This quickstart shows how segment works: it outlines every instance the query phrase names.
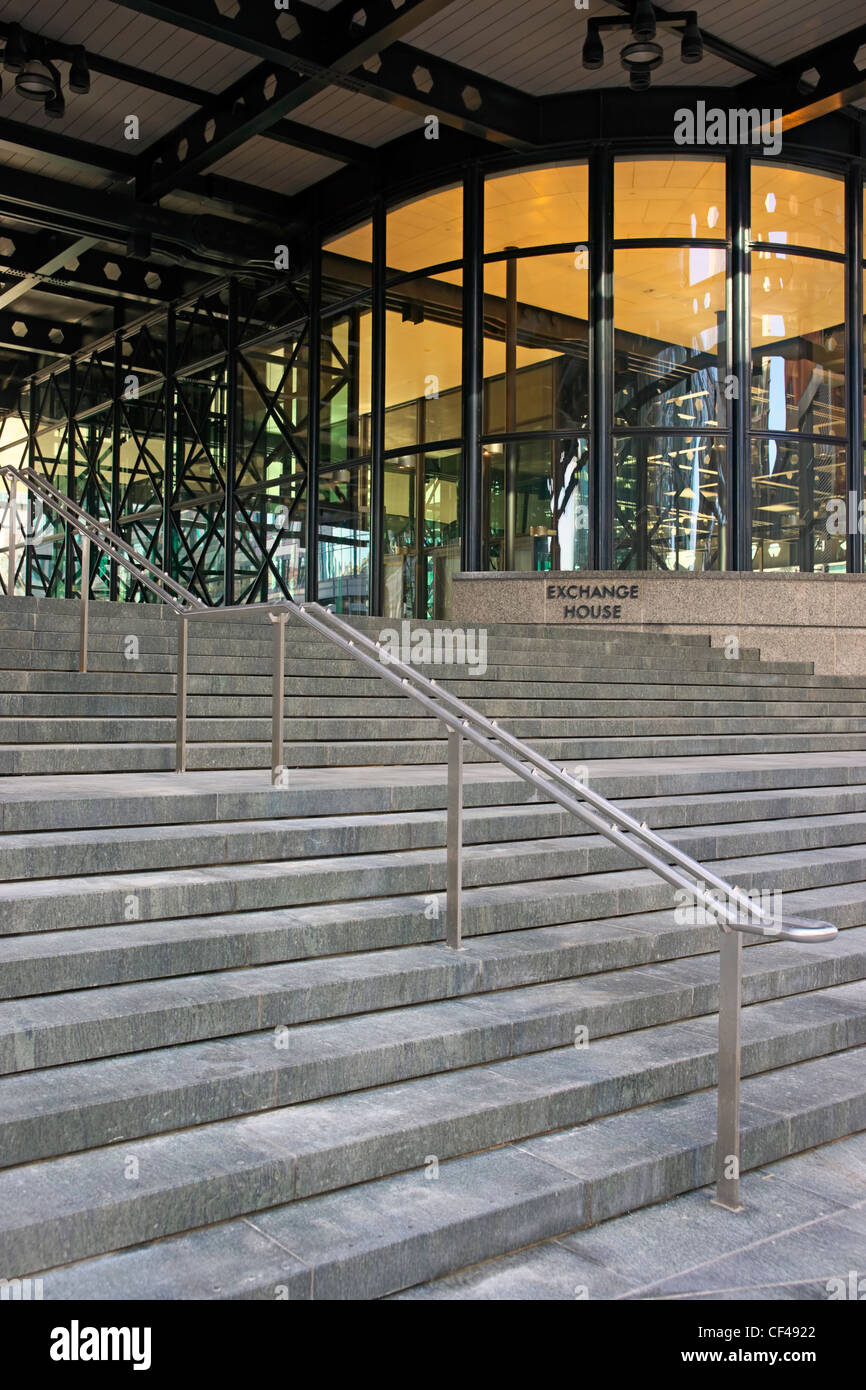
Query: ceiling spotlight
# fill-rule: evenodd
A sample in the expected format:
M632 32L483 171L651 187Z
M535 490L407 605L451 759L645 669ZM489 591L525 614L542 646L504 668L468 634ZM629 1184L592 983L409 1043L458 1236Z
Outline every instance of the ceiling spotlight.
M65 114L65 101L61 92L58 88L51 97L46 98L44 105L44 110L48 116L57 119L62 118Z
M18 72L24 67L27 55L22 30L18 24L14 24L9 27L4 55L4 65L7 71Z
M15 78L15 89L20 95L36 101L44 101L54 96L57 90L54 77L48 65L38 58L28 57L24 65Z
M599 31L596 25L591 20L587 26L587 32L582 53L582 59L583 67L590 70L600 69L604 63L604 50Z
M651 83L651 72L663 62L663 49L657 42L642 40L625 46L620 55L623 66L629 73L631 91L642 91L648 89Z
M632 32L635 38L650 40L656 37L656 19L653 4L648 0L637 0L632 21Z
M79 94L88 94L90 90L90 75L84 47L78 46L73 49L73 54L70 65L68 84L70 91Z
M702 38L698 25L696 12L690 12L684 29L681 46L681 60L685 63L696 63L702 60L704 51Z

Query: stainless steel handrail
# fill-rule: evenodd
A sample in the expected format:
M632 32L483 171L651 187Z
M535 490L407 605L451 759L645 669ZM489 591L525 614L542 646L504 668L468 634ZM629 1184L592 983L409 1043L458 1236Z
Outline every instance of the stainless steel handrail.
M290 615L444 723L448 732L448 778L446 812L446 943L455 950L462 947L462 869L463 743L465 739L656 874L706 908L722 934L720 945L717 1204L739 1211L740 1142L739 1138L740 1018L742 995L742 934L750 933L799 941L824 941L838 935L834 924L789 915L777 920L736 886L700 865L697 861L539 753L417 670L385 653L383 646L317 603L279 600L263 605L207 607L190 592L138 555L119 537L71 502L33 471L4 466L0 474L10 479L11 526L8 593L15 592L15 483L22 482L61 515L82 535L82 576L87 576L90 539L142 582L178 615L176 772L185 772L188 669L188 624L191 619L236 620L266 613L273 624L272 748L271 779L275 786L289 786L284 760L285 625ZM86 669L88 583L82 582L81 671Z

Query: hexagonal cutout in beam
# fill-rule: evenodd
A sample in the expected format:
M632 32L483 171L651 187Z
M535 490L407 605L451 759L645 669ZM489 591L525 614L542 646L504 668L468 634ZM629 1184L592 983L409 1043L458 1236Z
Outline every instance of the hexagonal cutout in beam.
M421 91L425 94L429 94L433 87L433 80L429 71L426 67L419 65L412 71L412 81L417 90Z

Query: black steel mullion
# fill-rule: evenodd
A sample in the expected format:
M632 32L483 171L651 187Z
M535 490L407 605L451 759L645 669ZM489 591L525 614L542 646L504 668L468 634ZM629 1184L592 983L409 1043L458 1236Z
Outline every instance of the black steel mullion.
M373 248L371 326L371 474L370 487L369 612L374 615L382 615L384 607L384 484L386 328L385 289L386 261L386 213L384 201L380 196L377 200L373 216Z
M308 342L307 466L305 534L306 568L306 598L312 602L318 599L318 486L320 441L321 293L322 271L322 248L317 244L313 253L310 274L309 297Z
M589 294L590 344L590 468L592 529L590 554L592 569L606 570L614 567L614 505L615 489L613 448L611 431L612 415L614 354L613 290L613 160L609 147L600 147L592 152L589 169L589 197L590 207L589 252L590 275Z
M751 571L752 515L750 441L749 437L751 382L749 277L751 272L751 257L749 245L750 219L750 163L746 150L738 149L727 157L727 225L730 244L729 328L730 372L734 380L735 392L733 399L725 401L731 425L731 445L729 467L729 523L731 539L729 547L729 568L738 571Z
M482 568L482 543L483 487L481 446L483 398L483 237L484 197L483 174L475 163L465 174L463 188L463 357L462 431L463 439L460 510L461 522L461 570L479 572Z
M864 488L864 428L863 274L863 169L858 164L849 170L846 180L846 241L847 255L846 314L847 326L846 345L847 367L846 390L848 444L847 454L848 526L846 557L848 572L864 573L864 542L860 522Z

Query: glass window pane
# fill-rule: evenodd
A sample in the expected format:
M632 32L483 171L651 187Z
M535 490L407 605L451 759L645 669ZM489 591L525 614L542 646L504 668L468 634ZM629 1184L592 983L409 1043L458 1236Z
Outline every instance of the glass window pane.
M614 423L678 429L725 426L725 393L718 391L719 371L726 373L726 253L724 249L685 247L666 249L631 249L615 251L614 298L615 342L614 391Z
M462 321L462 293L459 273L455 284L428 277L402 283L389 294L386 318L386 365L385 388L386 419L385 448L404 448L439 439L456 438L461 435ZM369 387L362 381L362 407Z
M754 428L821 434L845 434L845 331L844 268L842 264L809 258L764 252L752 255L752 422Z
M485 267L484 327L485 433L568 428L587 429L589 402L588 367L588 269L570 252L547 256L532 256L488 263Z
M844 181L834 176L781 167L772 159L752 162L751 233L753 240L808 247L842 253L845 249L844 210Z
M618 438L614 441L616 480L615 507L616 566L623 569L708 571L727 568L727 448L725 440L716 436L671 437L654 435Z
M339 470L321 477L318 484L319 526L318 537L319 603L340 614L363 614L369 612L369 558L370 536L369 507L369 465L362 465L355 468Z
M388 273L416 271L425 267L462 259L463 250L462 205L462 188L458 185L451 188L435 192L391 210L387 213L386 254Z
M833 526L828 527L828 501L847 498L846 451L842 447L813 441L757 440L752 445L752 565L754 570L821 571L843 572L846 567L847 538L843 526L841 534L833 534Z
M489 177L485 182L484 253L495 253L511 247L526 247L586 242L588 234L588 167L584 164L556 165Z
M678 238L726 238L726 173L724 160L676 158L665 159L616 160L614 167L614 236L619 239Z
M459 499L461 450L430 450L423 454L408 454L385 462L384 588L386 617L448 617L451 607L451 577L460 566Z
M583 569L589 565L589 481L587 440L581 438L489 443L484 450L487 507L486 540L487 568L495 570L547 571Z

